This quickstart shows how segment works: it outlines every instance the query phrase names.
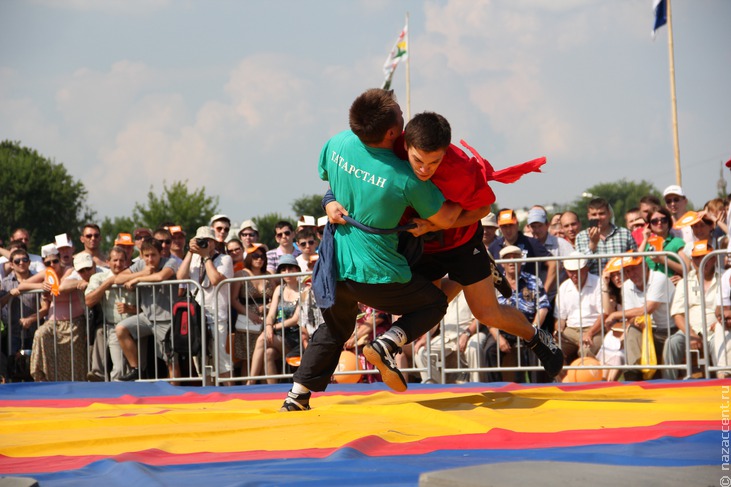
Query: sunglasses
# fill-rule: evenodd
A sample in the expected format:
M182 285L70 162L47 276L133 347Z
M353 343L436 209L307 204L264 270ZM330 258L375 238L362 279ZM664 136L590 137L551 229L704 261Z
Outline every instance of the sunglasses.
M134 239L137 240L142 240L148 237L147 235L138 235L140 236L135 236Z
M24 257L22 258L14 259L13 262L15 265L19 265L21 263L29 263L30 261L29 257Z
M665 199L665 203L667 204L676 203L682 200L682 198L678 197L674 198L669 198Z
M90 239L96 239L100 238L100 234L98 233L94 233L92 234L88 234L84 235L85 238Z
M60 261L57 257L56 259L52 259L50 260L44 261L44 265L47 266L58 264Z
M219 232L228 232L230 229L230 227L214 227L214 231L215 230Z
M315 244L315 240L309 240L305 241L302 241L297 244L302 247L307 246L312 246Z
M94 268L90 267L86 267L88 268L84 268L77 271L79 273L88 272L92 270Z
M260 253L252 253L251 256L252 260L258 259L262 259L264 258L264 254Z
M650 220L651 225L667 224L669 223L669 219L666 217L661 217L659 218L654 218Z
M291 231L287 230L279 233L276 233L276 237L289 236L291 235Z
M164 245L171 245L172 241L171 239L156 239L156 241Z
M257 234L255 233L241 233L240 236L242 237L249 238L253 238L257 236Z
M229 248L228 251L230 253L234 253L241 252L242 250L242 248L238 247L236 248Z

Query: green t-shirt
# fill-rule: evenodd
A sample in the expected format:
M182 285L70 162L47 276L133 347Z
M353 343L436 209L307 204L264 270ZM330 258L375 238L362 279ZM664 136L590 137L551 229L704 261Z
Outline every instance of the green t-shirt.
M351 217L368 226L384 229L396 227L407 206L413 207L422 218L429 218L438 212L444 200L440 191L429 181L420 181L413 173L409 165L399 158L389 149L374 148L364 145L353 132L348 130L331 138L322 149L319 165L319 174L322 179L329 182L336 199L347 209ZM411 272L405 258L397 252L398 234L380 235L367 233L350 225L337 225L335 235L335 256L339 280L349 279L357 282L373 284L396 282L408 282L411 278Z
M663 241L663 251L679 254L684 249L685 245L684 239L670 235ZM646 261L649 269L665 273L666 275L671 276L676 274L668 267L666 267L664 259L660 263L656 263L649 258L651 257L646 257ZM654 251L653 247L647 244L645 251ZM681 261L677 258L668 257L674 261L679 262Z

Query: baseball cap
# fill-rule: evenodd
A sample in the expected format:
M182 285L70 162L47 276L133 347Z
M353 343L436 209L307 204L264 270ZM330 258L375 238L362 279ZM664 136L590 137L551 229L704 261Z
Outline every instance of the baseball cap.
M725 164L725 166L731 168L731 159L729 159Z
M328 217L326 216L322 216L317 219L317 226L319 227L323 227L327 225L328 221Z
M497 228L498 227L496 215L492 212L487 215L481 219L481 223L483 227L493 227Z
M72 241L66 233L64 233L55 236L55 245L57 248L68 247L73 247L73 245Z
M605 272L620 272L621 268L623 267L622 264L622 258L616 257L614 257L607 263L604 269Z
M501 259L508 255L515 254L521 254L522 257L522 249L516 246L512 245L509 245L504 247L500 250L499 255Z
M247 254L250 254L257 251L258 249L262 248L264 252L268 251L268 247L264 244L258 243L253 243L253 244L245 249Z
M73 261L74 269L77 271L87 268L91 267L95 267L93 259L91 255L85 252L81 252L74 257Z
M678 185L669 185L663 192L663 197L673 194L683 197L685 197L686 196L683 191L681 187Z
M691 251L691 257L700 257L708 254L712 252L714 248L710 244L708 240L700 240L695 242Z
M547 217L546 212L539 208L534 208L529 211L527 219L527 224L535 223L536 222L543 223L547 223Z
M137 237L144 236L151 237L152 233L150 229L148 228L141 227L134 230L133 235L136 239Z
M633 257L631 256L626 256L621 259L621 263L622 267L626 267L633 266L640 264L643 260L644 259L640 256ZM630 252L632 252L631 249Z
M517 218L513 210L507 209L508 210L503 210L499 213L498 220L498 225L518 224Z
M57 247L54 243L50 243L50 244L43 245L41 249L41 257L44 259L49 256L52 255L58 255L59 253Z
M297 228L310 226L311 227L317 226L316 223L314 216L305 215L301 215L297 223Z
M114 245L130 246L134 246L134 242L131 234L127 233L119 233L116 238L114 242Z
M174 225L172 226L166 227L172 236L173 235L181 233L186 236L186 232L182 229L182 227L178 225Z
M588 259L583 258L587 256L581 252L577 251L573 251L568 255L569 259L563 261L564 268L571 271L576 271L584 267L588 264Z

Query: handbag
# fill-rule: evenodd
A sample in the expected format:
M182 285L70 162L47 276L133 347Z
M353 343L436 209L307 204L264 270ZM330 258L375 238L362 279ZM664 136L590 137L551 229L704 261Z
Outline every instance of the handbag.
M642 333L641 354L640 361L640 365L651 366L657 365L657 358L653 336L652 325L652 318L646 315L636 318L635 323L640 324L644 323L644 327ZM656 372L656 369L652 368L642 368L643 380L648 380L652 379Z
M251 332L258 333L262 331L262 323L258 324L253 321L245 314L239 314L236 321L235 326L235 330L240 332L244 332L248 331Z

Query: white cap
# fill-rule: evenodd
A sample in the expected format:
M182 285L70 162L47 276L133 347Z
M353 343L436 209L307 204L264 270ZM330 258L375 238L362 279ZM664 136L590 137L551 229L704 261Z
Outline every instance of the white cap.
M323 216L317 219L317 226L319 227L323 227L327 225L328 221L328 217L327 216Z
M95 267L93 259L91 254L85 252L81 252L75 256L73 260L74 270L78 271L82 269Z
M299 219L297 223L297 228L308 226L312 226L312 227L316 226L316 221L314 217L315 216L303 215L298 218Z
M501 259L508 255L515 254L521 254L522 256L522 249L516 246L512 245L509 245L504 247L500 250L499 255Z
M57 248L68 247L73 247L73 244L71 240L68 235L69 234L64 233L55 236L55 245Z
M53 243L42 246L41 251L41 256L44 260L47 256L56 255L60 254L55 243Z
M210 221L210 225L213 225L214 222L220 220L226 220L230 225L231 220L230 219L227 215L223 214L217 214L212 217Z
M663 192L663 197L667 196L671 194L680 195L678 196L684 197L686 196L683 191L681 187L677 185L669 185Z
M585 258L583 258L587 256L581 252L577 251L573 251L568 255L569 259L563 261L564 268L571 271L576 271L584 267L588 264L588 260Z
M492 227L497 228L498 226L497 222L497 218L495 214L491 212L480 220L483 227Z

